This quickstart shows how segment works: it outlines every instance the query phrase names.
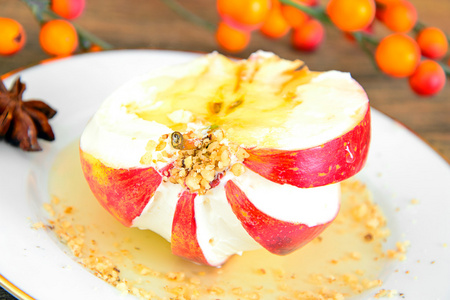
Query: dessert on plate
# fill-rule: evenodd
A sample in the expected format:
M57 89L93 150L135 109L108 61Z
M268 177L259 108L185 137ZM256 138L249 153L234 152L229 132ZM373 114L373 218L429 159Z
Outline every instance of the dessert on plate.
M152 230L171 242L172 253L192 261L213 266L220 266L232 255L263 247L274 254L285 255L303 246L320 234L336 217L340 204L340 182L356 174L365 164L370 142L370 110L367 96L362 88L349 74L336 71L313 72L300 60L288 61L268 52L258 51L245 60L235 61L216 53L202 56L187 64L160 69L132 80L121 87L107 98L84 130L80 142L80 154L84 175L93 193L102 206L124 225Z

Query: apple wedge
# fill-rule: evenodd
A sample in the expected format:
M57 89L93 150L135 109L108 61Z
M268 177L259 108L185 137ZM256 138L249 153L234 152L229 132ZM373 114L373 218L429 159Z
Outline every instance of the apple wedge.
M246 195L234 182L230 180L225 184L226 197L234 213L250 236L262 246L269 251L275 254L282 255L288 254L305 245L319 235L332 221L325 222L315 225L309 226L303 223L297 222L282 221L263 212L259 209L250 201ZM314 201L318 199L308 199ZM334 215L330 220L334 219ZM295 204L290 206L295 207Z
M247 60L233 61L217 53L202 56L188 64L157 70L126 83L106 99L85 129L80 140L80 159L85 177L95 197L121 224L155 231L170 242L174 254L200 264L220 266L232 255L263 247L274 254L285 255L300 248L319 235L334 219L339 211L340 195L339 182L354 175L362 169L367 158L370 140L370 109L367 96L361 87L349 74L336 71L311 72L301 60L288 61L270 53L260 51L251 55Z
M134 219L140 215L150 199L152 198L162 180L162 176L152 167L146 168L118 169L112 168L105 165L100 161L86 152L80 151L81 162L83 172L91 190L99 202L105 209L125 226L131 226Z
M325 185L342 181L351 177L360 171L366 162L370 138L370 110L367 110L366 114L363 120L351 130L342 136L317 146L306 149L288 151L275 149L246 149L249 156L244 162L245 166L264 177L274 182L281 184L288 184L296 186L300 188L310 188Z

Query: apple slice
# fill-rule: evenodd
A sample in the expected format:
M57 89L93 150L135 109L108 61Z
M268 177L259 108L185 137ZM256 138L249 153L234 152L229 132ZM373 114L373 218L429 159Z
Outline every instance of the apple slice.
M197 263L204 264L208 264L208 262L204 256L197 239L197 227L195 219L194 200L197 195L184 191L180 197L177 203L172 226L171 245L172 253Z
M304 224L281 221L266 214L257 209L254 204L250 201L242 190L232 181L228 181L225 187L227 198L235 214L251 237L269 251L275 254L281 255L285 255L290 253L305 245L316 237L330 224L332 220L323 224L310 227Z
M146 168L118 169L109 167L105 165L99 160L87 153L80 151L81 164L83 172L91 190L99 202L105 209L125 226L131 226L134 219L140 215L159 186L162 180L162 176L152 167Z
M320 234L335 218L339 210L340 184L332 184L316 188L300 189L291 185L281 185L266 179L258 180L259 174L248 169L244 174L225 183L226 198L234 213L250 236L262 246L270 252L281 255L287 254L303 246ZM289 211L285 211L284 207L290 207Z
M339 137L320 145L306 149L288 151L275 149L261 149L255 148L246 150L249 155L244 161L245 166L264 177L274 182L281 184L288 184L296 186L300 188L308 188L321 186L342 181L351 177L358 173L364 166L367 158L370 140L370 110L368 109L364 118L360 123L347 133Z

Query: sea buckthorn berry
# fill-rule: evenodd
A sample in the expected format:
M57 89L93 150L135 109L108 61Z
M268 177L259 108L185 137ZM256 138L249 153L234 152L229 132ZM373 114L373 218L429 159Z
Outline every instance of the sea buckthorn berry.
M225 50L231 52L237 52L241 51L245 49L249 43L250 39L250 33L247 31L242 31L230 26L224 22L220 22L216 32L216 39L219 45Z
M261 26L270 10L271 5L270 0L217 0L217 9L220 16L227 24L240 30L248 30L248 31L257 29Z
M292 28L296 28L302 26L308 19L309 21L309 16L304 12L292 6L288 5L281 5L280 9L282 14L286 21Z
M21 24L14 20L9 18L4 18L0 17L0 55L12 55L16 53L22 49L25 44L26 40L26 35L24 30Z
M298 0L296 1L300 3L301 4L303 4L311 7L318 6L319 4L319 0ZM295 3L295 0L294 1Z
M387 36L381 40L375 51L375 59L378 66L384 73L394 77L406 77L413 74L420 60L420 50L415 40L405 34L399 33L394 33Z
M280 4L279 4L278 0L274 0L272 3L272 7L263 24L259 30L266 36L273 39L280 38L286 35L290 31L290 27L286 20L283 16L281 12Z
M57 14L62 17L70 20L78 18L83 12L85 7L85 0L51 0L50 2L50 6L51 10Z
M443 89L446 79L445 73L443 69L436 61L427 59L421 62L414 73L409 79L409 83L413 91L418 94L422 96L431 96L436 94Z
M324 29L322 24L318 21L314 19L309 19L303 26L293 29L292 38L292 43L295 48L304 51L313 51L318 48L322 41L324 37Z
M365 28L371 24L374 18L376 9L374 0L330 0L327 5L326 11L331 20L335 26L344 31L357 31L361 30Z
M90 46L88 50L90 52L98 52L103 50L102 47L101 47L98 45L94 44Z
M403 1L393 2L388 4L384 10L382 20L385 25L390 29L395 32L408 32L413 28L417 21L417 11L415 7L409 2L405 0L401 0Z
M44 51L51 55L58 56L66 56L72 54L76 49L78 45L78 36L76 30L70 22L60 19L56 20L52 20L45 23L41 28L39 36L40 45Z
M375 0L377 6L381 6L382 7L392 3L401 1L403 0Z
M417 35L416 40L421 50L423 56L433 59L440 59L446 55L448 48L448 42L446 36L444 32L438 28L433 27L429 27L421 30Z

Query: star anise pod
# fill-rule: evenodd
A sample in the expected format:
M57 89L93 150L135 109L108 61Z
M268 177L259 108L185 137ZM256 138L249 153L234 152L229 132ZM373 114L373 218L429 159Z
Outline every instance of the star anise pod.
M9 91L0 78L0 139L4 138L8 142L26 151L38 151L42 150L37 139L40 138L50 141L55 139L52 129L48 122L57 112L41 100L31 100L25 101L21 98L27 86L18 77Z

